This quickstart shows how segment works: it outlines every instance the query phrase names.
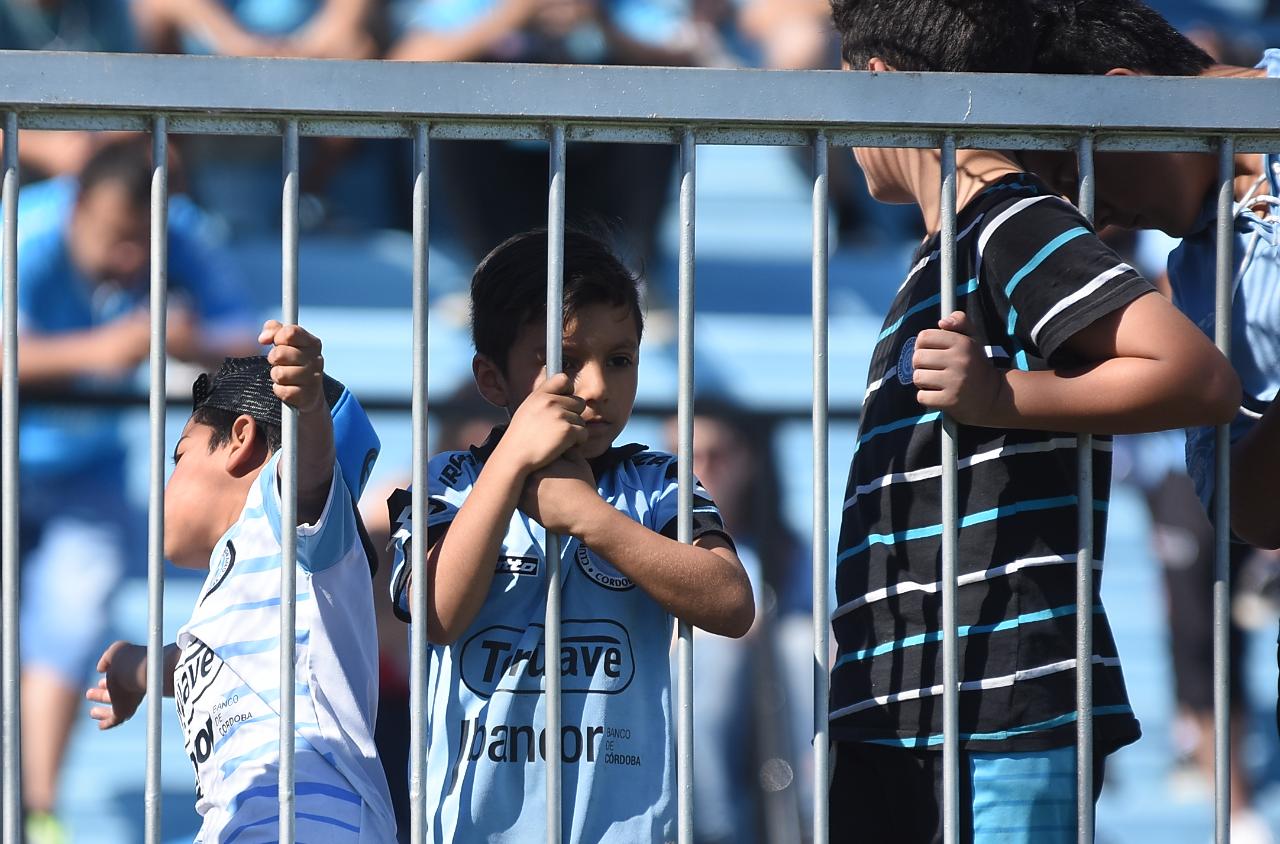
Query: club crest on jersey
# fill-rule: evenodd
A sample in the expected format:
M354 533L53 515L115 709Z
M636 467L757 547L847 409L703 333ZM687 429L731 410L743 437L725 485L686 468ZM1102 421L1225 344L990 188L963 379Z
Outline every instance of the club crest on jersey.
M897 377L900 383L905 386L911 386L913 382L914 370L913 358L916 347L916 337L911 337L904 343L900 353L897 368Z
M614 567L592 552L583 543L578 543L574 556L578 566L586 576L601 586L614 591L625 591L634 587L634 582L620 573Z

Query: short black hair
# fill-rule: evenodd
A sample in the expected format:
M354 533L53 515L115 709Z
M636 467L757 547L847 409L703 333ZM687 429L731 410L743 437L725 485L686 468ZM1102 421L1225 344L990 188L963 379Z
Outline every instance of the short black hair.
M545 319L548 240L546 229L536 229L510 237L490 252L478 265L471 280L471 318L472 336L476 351L492 360L504 373L507 369L509 353L517 331L527 324ZM634 317L638 338L643 334L643 316L640 305L639 279L602 239L582 231L570 230L564 235L563 314L566 323L581 309L597 304L628 308Z
M140 138L127 138L106 143L94 153L83 167L78 178L80 195L85 195L102 184L118 184L123 187L130 203L137 208L145 208L149 206L152 175L152 159L149 147L145 140Z
M1038 35L1034 71L1044 73L1102 75L1115 68L1125 68L1158 76L1196 76L1212 65L1214 60L1141 0L1035 0Z
M241 414L221 408L204 405L195 409L190 418L191 422L209 427L211 431L208 446L210 454L230 442L234 422ZM266 423L253 418L253 422L259 434L265 436L268 453L273 453L281 448L282 440L281 426Z
M872 57L879 57L896 70L948 72L1030 72L1034 53L1034 18L1026 0L831 0L833 20L841 39L842 56L854 70L864 70Z

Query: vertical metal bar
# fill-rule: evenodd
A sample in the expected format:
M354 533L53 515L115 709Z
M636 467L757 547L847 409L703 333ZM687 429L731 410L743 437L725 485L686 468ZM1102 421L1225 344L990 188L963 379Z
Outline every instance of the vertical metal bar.
M3 212L3 366L0 393L0 473L2 477L0 538L1 549L0 598L3 634L3 714L3 844L21 844L20 662L18 614L19 570L19 508L17 334L18 291L17 276L17 218L19 184L18 151L19 132L16 112L7 112L4 121L3 178L2 200Z
M411 629L410 704L410 840L416 844L426 841L426 764L427 602L428 581L425 572L427 509L427 352L429 209L429 140L427 123L418 123L414 130L414 155L415 169L412 217L413 245L413 282L412 305L413 316L412 407L412 490L411 519L422 539L411 543L411 616L414 621Z
M830 530L829 526L828 323L829 210L828 203L828 145L825 132L819 129L813 141L812 249L813 389L812 431L813 441L813 504L812 547L814 722L814 769L813 842L826 842L829 837L829 792L827 786L829 763L829 613L828 598Z
M279 828L282 844L293 844L295 833L294 781L296 578L298 429L297 411L288 405L282 405L281 514L280 696ZM284 176L282 203L282 322L295 325L298 320L298 254L299 136L297 119L286 122L283 144Z
M957 476L957 431L955 421L948 416L943 419L943 435L941 444L942 494L941 583L942 587L943 659L943 763L943 819L945 844L958 844L960 837L959 785L960 745L958 709L959 684L957 623L956 614L957 592L956 569L958 517ZM944 139L941 161L942 186L940 211L941 263L941 312L944 317L956 310L956 148L954 135L948 134Z
M1093 565L1094 524L1093 507L1093 437L1089 434L1080 434L1077 441L1077 496L1078 500L1076 680L1077 740L1077 844L1090 844L1094 838L1093 756L1093 598L1094 588ZM1092 223L1094 217L1095 183L1092 135L1083 135L1078 142L1079 210Z
M678 294L678 406L677 410L678 506L678 540L683 543L692 543L693 444L694 410L694 324L696 145L692 129L686 128L681 135L680 154L679 212L680 220ZM693 630L690 624L680 621L677 650L678 668L677 735L677 811L679 844L693 844Z
M150 313L151 325L149 373L150 449L148 523L148 632L146 679L146 707L147 751L144 802L145 813L144 830L146 844L158 844L161 840L161 756L164 653L163 622L164 552L163 547L165 462L168 221L168 183L167 118L159 114L154 118L152 140L153 169L151 190L150 251Z
M549 533L546 537L547 598L545 628L546 699L545 703L547 816L547 844L560 844L562 837L562 737L560 653L561 649L561 537ZM546 370L548 377L562 370L563 316L564 229L566 195L565 188L565 126L558 124L552 127L550 149L550 174L548 194L548 221L546 345Z
M1215 841L1219 844L1227 844L1230 838L1230 706L1229 670L1230 644L1230 425L1226 424L1217 429L1215 456L1215 559L1213 589L1213 646L1215 801ZM1215 335L1217 348L1230 360L1231 354L1231 320L1234 276L1234 143L1231 137L1223 137L1220 146L1216 258Z

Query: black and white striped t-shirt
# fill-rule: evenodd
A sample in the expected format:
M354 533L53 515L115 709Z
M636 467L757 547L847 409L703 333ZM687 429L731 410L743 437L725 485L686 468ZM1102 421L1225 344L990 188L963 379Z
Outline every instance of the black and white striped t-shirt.
M848 482L837 560L837 607L832 617L839 650L832 677L832 738L918 748L941 746L942 689L940 416L917 403L911 361L918 332L938 326L940 277L939 240L926 242L892 305L872 358L867 395ZM959 432L958 627L961 671L960 724L964 745L972 750L1029 751L1069 745L1075 740L1075 568L1077 533L1076 436L1062 433L961 426ZM1084 327L1154 289L1098 240L1085 218L1036 179L1022 173L1006 177L969 202L958 217L956 297L996 367L1033 370L1072 365L1063 343ZM1127 700L1115 645L1097 594L1100 577L1095 579L1095 732L1098 749L1108 752L1139 737L1139 729ZM1098 436L1095 440L1095 560L1101 565L1110 485L1110 439Z

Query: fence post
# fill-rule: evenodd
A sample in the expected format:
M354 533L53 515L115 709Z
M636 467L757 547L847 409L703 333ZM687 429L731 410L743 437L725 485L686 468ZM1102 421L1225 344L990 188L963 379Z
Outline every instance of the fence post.
M547 599L545 621L545 702L547 815L547 844L562 844L562 789L561 674L559 670L561 643L561 537L548 532L545 542L547 581ZM549 377L562 371L564 242L566 157L565 126L557 123L551 129L547 240L546 373Z
M295 836L294 754L295 705L297 496L298 426L297 410L282 402L281 515L281 532L280 675L279 820L280 843L292 844ZM295 325L298 320L298 265L299 131L297 119L291 119L286 122L283 142L284 176L282 203L282 322Z
M829 494L829 422L828 418L829 368L828 345L829 316L828 295L829 244L828 145L826 132L817 130L813 142L812 238L813 404L812 421L813 459L812 588L813 592L814 766L813 842L826 842L829 837L829 793L827 785L829 766L829 621L828 591L830 557Z
M678 301L678 398L677 417L678 439L678 506L677 527L678 540L683 543L692 543L693 445L694 409L694 329L696 145L692 128L685 128L681 134L680 152L679 215L680 219ZM693 844L693 631L690 623L679 621L678 658L678 711L677 734L678 844Z
M0 458L2 523L0 529L0 613L3 630L3 714L3 838L4 844L19 844L23 839L22 825L19 612L19 453L17 360L18 350L17 323L18 301L17 266L17 225L19 183L18 132L17 112L6 112L4 130L2 206L3 210L3 366L0 393Z
M164 656L163 620L164 568L164 508L167 328L168 201L167 118L158 114L153 120L150 228L150 358L149 409L150 423L148 533L148 633L146 679L146 770L144 795L146 844L158 844L161 840L161 754Z
M429 587L425 564L427 545L427 368L429 256L429 136L427 123L414 124L414 157L415 167L412 216L413 241L412 342L412 477L411 522L419 533L419 541L411 542L411 617L410 714L410 840L415 844L425 842L427 830L425 781L427 760L426 717L428 606L427 592Z

